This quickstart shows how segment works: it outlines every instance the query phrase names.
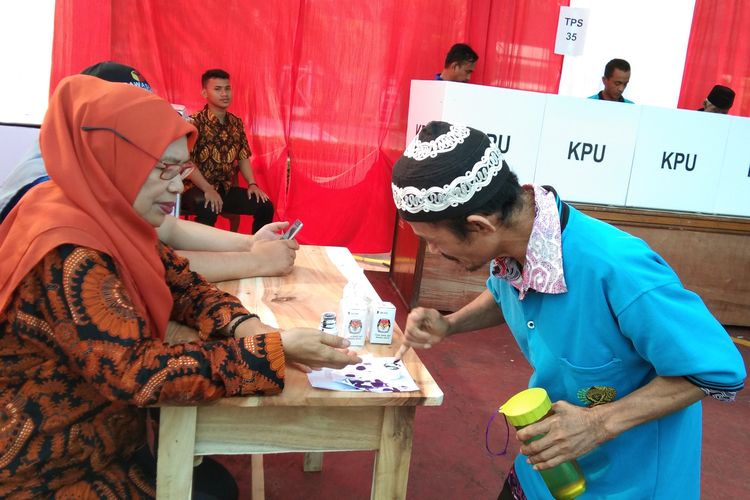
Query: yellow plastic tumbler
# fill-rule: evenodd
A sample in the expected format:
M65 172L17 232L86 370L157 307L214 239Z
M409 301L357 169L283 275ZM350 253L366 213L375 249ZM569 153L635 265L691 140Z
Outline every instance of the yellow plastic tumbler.
M516 394L499 408L499 412L505 415L509 423L514 426L517 430L541 420L551 414L551 402L545 388L531 388ZM575 499L586 491L586 481L578 464L574 459L558 465L550 469L539 471L551 494L556 500L566 500ZM527 440L527 444L543 436L539 435Z

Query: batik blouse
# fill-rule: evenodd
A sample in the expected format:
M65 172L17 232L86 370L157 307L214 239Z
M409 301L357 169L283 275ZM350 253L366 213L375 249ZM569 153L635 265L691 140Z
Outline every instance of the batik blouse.
M222 337L216 332L247 311L235 297L221 291L188 269L188 262L160 243L159 250L174 301L171 319L197 329L201 341L170 346L158 338L136 311L111 258L100 252L67 244L53 250L23 279L0 318L0 498L138 498L155 496L154 483L133 461L134 452L146 444L145 406L157 404L193 404L228 396L279 393L283 387L285 363L279 332L238 339Z

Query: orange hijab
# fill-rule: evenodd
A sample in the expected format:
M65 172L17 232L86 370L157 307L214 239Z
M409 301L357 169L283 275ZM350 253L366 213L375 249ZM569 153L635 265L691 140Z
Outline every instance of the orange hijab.
M98 250L112 257L135 307L158 337L163 338L173 304L170 291L165 282L165 270L158 255L156 231L133 208L132 204L157 161L109 131L83 131L82 127L111 127L155 157L160 158L168 145L181 136L188 136L188 147L192 148L196 138L196 129L180 117L166 101L142 89L120 83L107 82L91 76L77 75L63 79L53 94L40 131L40 145L46 168L52 181L43 183L28 192L0 226L0 314L4 311L13 292L24 277L53 249L63 244L73 244Z

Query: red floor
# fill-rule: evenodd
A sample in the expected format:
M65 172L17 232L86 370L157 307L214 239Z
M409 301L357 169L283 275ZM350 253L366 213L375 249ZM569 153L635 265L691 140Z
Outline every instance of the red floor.
M508 454L501 457L490 457L485 448L485 428L487 421L500 404L517 391L525 388L531 371L505 327L466 334L448 340L431 350L418 353L445 394L443 406L418 408L416 415L414 440L407 499L496 499L505 473L518 449L512 434ZM742 391L735 403L722 403L712 400L704 400L704 436L701 499L750 499L750 434L747 429L750 418L750 391ZM265 456L266 499L369 499L374 452L326 453L322 473L306 473L302 471L303 455L298 453ZM240 484L241 499L250 499L249 457L221 457L222 461L231 469ZM404 325L405 311L387 280L387 273L367 272L368 276L382 299L395 302L399 310L398 324ZM491 445L493 450L502 449L506 432L501 420L496 420ZM750 339L750 329L731 329L732 333ZM747 365L750 358L750 347L739 346Z

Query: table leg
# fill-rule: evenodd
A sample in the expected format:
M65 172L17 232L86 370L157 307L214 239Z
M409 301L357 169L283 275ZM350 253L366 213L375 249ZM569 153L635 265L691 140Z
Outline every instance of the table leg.
M412 446L414 418L416 410L416 406L407 406L403 407L385 407L382 428L380 446L376 454L371 495L371 499L380 500L405 499L406 494Z
M306 452L304 455L304 464L303 468L304 472L318 472L322 471L323 461L323 452Z
M263 454L253 454L251 457L251 473L252 487L251 496L252 500L264 500L265 496L264 485L264 469Z
M159 437L157 468L157 499L178 500L191 499L197 410L197 407L161 407L160 412Z

